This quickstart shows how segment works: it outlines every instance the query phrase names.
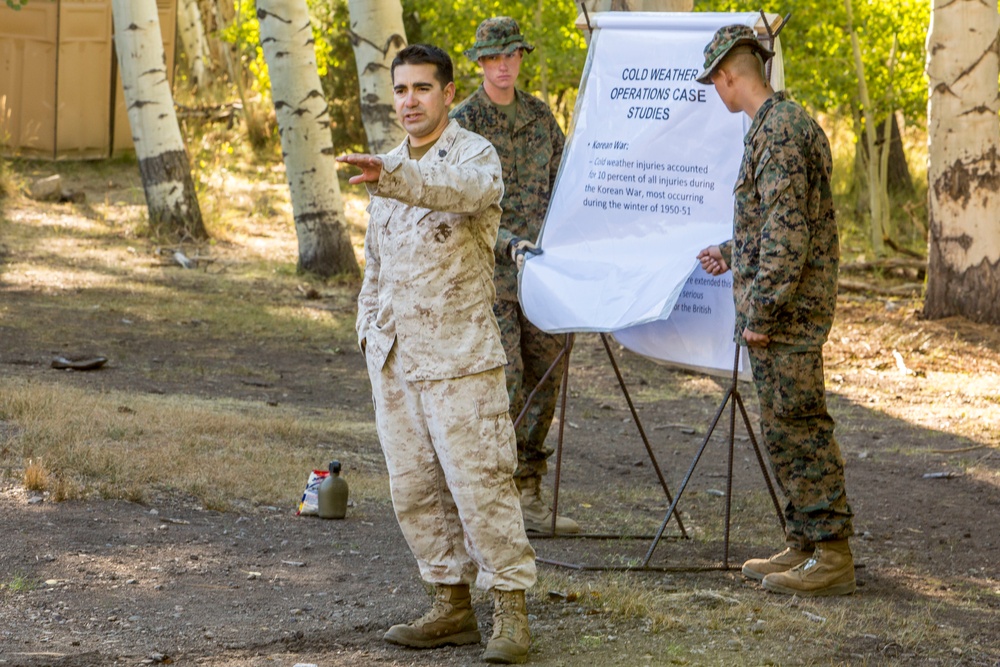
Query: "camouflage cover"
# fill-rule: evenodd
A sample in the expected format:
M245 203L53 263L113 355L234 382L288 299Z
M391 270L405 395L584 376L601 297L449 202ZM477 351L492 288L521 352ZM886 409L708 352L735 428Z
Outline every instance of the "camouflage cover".
M707 85L711 84L711 77L714 71L730 51L736 47L743 45L751 46L765 59L772 58L775 54L760 43L754 30L748 26L740 24L735 24L722 27L717 30L709 44L703 49L704 61L703 71L695 78L698 82Z
M476 33L476 40L473 45L462 53L472 61L478 61L479 57L510 54L518 49L522 49L527 52L533 51L534 47L526 42L521 34L519 26L513 18L502 16L485 19L479 24Z

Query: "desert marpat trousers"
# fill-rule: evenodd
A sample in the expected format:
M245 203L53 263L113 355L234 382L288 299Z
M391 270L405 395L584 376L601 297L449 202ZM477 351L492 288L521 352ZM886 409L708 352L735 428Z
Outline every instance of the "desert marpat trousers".
M395 345L381 369L368 367L375 402L376 426L388 470L393 506L401 530L418 563L421 577L430 584L473 584L485 589L524 590L536 583L535 554L526 537L513 473L516 465L516 447L502 367L453 379L409 382L405 377Z

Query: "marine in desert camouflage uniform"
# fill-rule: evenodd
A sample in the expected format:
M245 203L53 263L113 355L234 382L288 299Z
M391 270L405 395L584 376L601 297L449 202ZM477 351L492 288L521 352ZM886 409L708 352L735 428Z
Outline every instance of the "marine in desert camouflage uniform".
M476 30L476 42L464 54L483 67L484 83L450 113L465 128L486 137L495 147L502 163L505 194L501 204L503 212L495 248L494 282L498 293L494 308L507 358L505 373L512 418L516 419L525 405L527 396L539 383L565 345L565 335L550 335L538 329L525 317L518 300L518 257L533 248L545 217L563 151L565 136L545 102L515 87L523 55L535 48L525 41L516 22L507 16L485 19ZM514 476L521 492L521 507L528 532L550 532L552 528L551 508L541 499L541 478L547 473L547 460L554 451L544 444L553 419L563 370L563 360L539 387L516 431L518 466ZM577 533L580 526L573 520L559 516L555 525L557 533Z
M499 158L489 142L448 119L447 109L455 94L450 57L436 46L412 45L400 51L392 65L395 108L409 137L388 155L347 155L337 159L363 169L351 182L367 184L371 198L365 245L366 266L358 302L357 333L366 358L375 404L376 426L388 469L394 512L424 580L436 586L432 610L415 621L391 627L385 640L419 649L481 641L470 597L469 584L492 590L495 604L494 631L483 658L503 664L525 661L530 641L524 593L536 580L534 553L525 534L513 477L517 456L502 367L505 359L494 314L493 247L497 232L503 188Z
M831 328L836 304L839 244L830 183L832 164L829 144L821 127L782 92L774 92L764 79L764 59L772 56L749 27L736 25L720 29L705 50L705 69L698 81L713 84L730 112L745 112L752 118L736 188L734 238L699 254L704 269L715 275L733 267L737 343L749 346L751 365L761 409L761 427L776 479L786 498L786 550L767 559L753 559L744 565L743 574L762 581L766 590L803 595L851 594L855 588L853 559L846 539L852 535L852 513L845 490L843 459L833 433L835 425L826 408L822 350Z

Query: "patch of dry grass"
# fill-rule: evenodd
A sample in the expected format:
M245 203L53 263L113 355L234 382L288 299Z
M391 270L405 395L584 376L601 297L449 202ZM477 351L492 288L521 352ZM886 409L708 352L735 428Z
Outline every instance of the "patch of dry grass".
M30 459L24 470L24 486L27 490L34 491L43 491L47 490L49 485L48 472L45 467L38 462Z
M222 399L203 400L184 396L127 395L114 392L98 393L50 384L5 381L0 384L0 419L18 423L20 431L9 445L30 463L24 472L25 486L36 491L51 490L55 500L92 496L144 501L157 492L174 491L195 496L208 508L222 509L247 503L295 506L310 470L324 465L329 458L348 458L356 463L349 477L354 497L387 498L387 486L380 470L380 453L360 444L375 439L371 424L305 417L293 410L275 407L262 414L258 404ZM320 443L338 441L338 451L331 452Z
M936 622L942 604L918 599L904 603L861 594L852 597L805 599L766 594L755 583L742 581L737 574L713 582L713 588L704 588L705 580L658 573L568 573L564 570L542 569L532 605L548 604L565 605L566 612L591 616L592 633L567 640L569 654L585 656L589 650L630 638L633 634L660 636L656 659L643 661L639 655L630 664L768 665L849 664L904 664L929 646L939 646L942 664L955 664L966 650L961 630Z
M101 330L103 338L144 336L190 350L170 364L160 364L122 345L113 362L129 366L156 383L198 382L207 371L201 359L230 360L212 379L218 383L275 382L274 371L253 362L244 348L264 339L323 360L354 344L353 319L355 284L327 284L295 274L297 248L283 172L267 159L256 161L243 155L227 164L224 150L209 162L196 161L201 200L215 216L208 222L214 241L183 251L201 260L197 270L183 270L169 262L172 252L141 236L145 209L136 164L125 161L60 165L58 170L69 185L87 190L85 206L41 206L21 197L9 201L0 223L9 253L3 258L2 277L6 288L34 296L13 316L0 304L5 327L44 350L90 344L89 329ZM0 421L17 429L2 440L4 455L22 472L25 485L58 500L95 496L143 501L159 491L187 492L214 509L247 503L295 505L309 471L347 453L356 464L349 473L354 496L388 496L372 425L298 413L293 409L225 399L204 400L188 396L84 391L63 385L0 380ZM206 142L224 148L235 135L219 128L206 132ZM346 197L355 225L364 207L356 192ZM78 315L67 318L56 315L67 308ZM310 289L322 299L303 298ZM360 249L363 233L353 235ZM346 413L351 420L364 413Z

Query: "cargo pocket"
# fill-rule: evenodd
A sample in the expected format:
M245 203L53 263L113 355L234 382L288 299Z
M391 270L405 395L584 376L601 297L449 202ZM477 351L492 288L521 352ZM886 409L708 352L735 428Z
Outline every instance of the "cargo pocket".
M774 410L777 416L784 418L798 418L818 415L826 412L822 357L821 351L807 351L803 352L774 352L774 369L781 369L776 380L774 403Z
M479 421L481 454L483 463L482 485L487 486L496 486L512 478L517 462L515 437L509 414L509 402L502 381L493 395L476 400L477 417Z

